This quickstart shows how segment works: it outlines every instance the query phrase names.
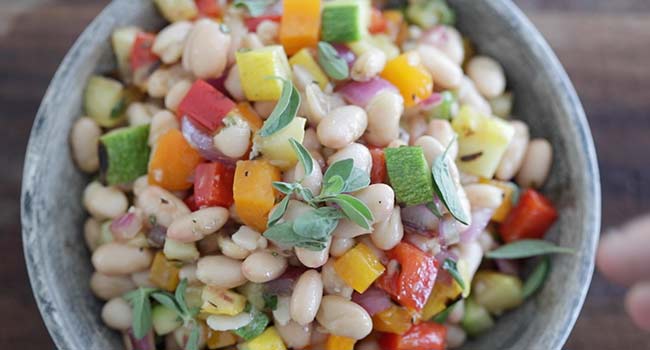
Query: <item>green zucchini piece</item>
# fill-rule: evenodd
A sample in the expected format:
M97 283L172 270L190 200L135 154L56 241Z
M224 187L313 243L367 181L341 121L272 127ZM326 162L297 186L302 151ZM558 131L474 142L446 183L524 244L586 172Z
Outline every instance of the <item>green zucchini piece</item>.
M384 151L388 175L390 183L395 193L398 202L410 206L428 203L432 201L434 192L431 171L429 168L421 147L411 147L387 148Z
M87 84L84 95L84 108L87 115L95 120L101 127L114 127L123 121L125 116L126 102L124 94L124 86L118 81L113 79L95 75L90 78Z
M494 271L479 271L474 277L472 281L472 295L476 303L486 308L490 313L498 315L507 310L512 309L520 305L523 301L523 289L521 280L515 276L501 273Z
M150 150L148 143L149 129L149 125L141 125L130 127L116 129L100 137L99 149L100 171L100 177L103 182L111 185L128 183L147 173L147 169Z
M476 336L486 331L494 326L494 321L486 309L482 306L478 304L471 298L465 301L465 313L461 324L463 329L471 336Z
M170 333L178 328L182 326L182 322L175 311L163 305L158 305L152 308L152 318L153 328L156 334L160 336Z
M323 41L339 43L346 43L360 40L367 32L369 13L369 2L362 0L334 0L336 1L325 2L322 15L321 36Z
M247 341L255 338L263 333L270 321L268 316L264 313L254 307L250 307L250 312L253 318L251 322L245 326L239 328L233 331L237 335Z

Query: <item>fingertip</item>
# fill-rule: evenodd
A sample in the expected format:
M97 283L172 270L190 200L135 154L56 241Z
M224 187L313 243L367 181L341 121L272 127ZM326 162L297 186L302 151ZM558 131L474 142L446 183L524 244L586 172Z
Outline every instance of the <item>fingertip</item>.
M625 300L625 305L627 313L628 313L637 326L646 331L650 332L650 282L642 282L635 285L629 290Z
M624 279L626 272L622 260L623 252L620 246L620 235L615 233L606 233L608 234L603 234L597 250L596 259L596 265L599 271L607 278L612 281L625 284L628 280Z

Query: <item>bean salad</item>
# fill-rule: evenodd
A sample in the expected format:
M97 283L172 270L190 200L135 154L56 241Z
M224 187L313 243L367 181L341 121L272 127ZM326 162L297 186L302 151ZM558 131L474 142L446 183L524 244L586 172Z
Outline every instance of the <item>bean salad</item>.
M514 98L500 62L479 52L454 26L455 13L444 0L411 0L395 8L364 0L153 0L160 13L169 23L157 33L133 26L115 27L111 39L117 69L89 77L84 94L84 115L75 122L69 136L75 165L92 178L83 194L83 205L89 214L82 231L94 265L89 289L104 303L100 319L123 336L126 350L226 349L253 350L311 349L338 350L436 350L461 347L466 340L489 332L501 314L519 306L541 289L551 266L548 255L572 252L543 239L559 216L553 204L540 192L550 173L553 157L551 144L545 138L533 138L526 123L512 116Z

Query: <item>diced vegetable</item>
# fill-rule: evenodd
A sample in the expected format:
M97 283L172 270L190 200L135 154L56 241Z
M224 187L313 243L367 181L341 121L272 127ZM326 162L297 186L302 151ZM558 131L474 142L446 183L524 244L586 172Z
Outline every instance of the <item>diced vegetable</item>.
M233 316L242 312L246 305L246 298L242 295L236 293L229 290L218 289L210 286L207 286L203 288L202 296L203 304L201 308L201 312L213 315L226 315Z
M426 99L432 94L433 88L433 82L432 77L428 71L422 66L420 55L416 52L407 52L387 62L385 67L380 75L398 88L405 102L405 107L412 107L421 101Z
M306 119L301 117L295 117L286 127L276 132L269 136L263 137L255 136L255 145L262 155L264 159L268 160L271 164L283 170L287 170L295 165L297 161L297 156L293 149L289 140L293 138L301 144L304 138Z
M155 147L149 164L148 179L149 183L159 186L172 191L179 190L184 190L192 187L193 183L191 177L196 167L202 159L198 151L191 147L180 131L176 129L173 129L168 132L159 138Z
M520 279L515 276L493 271L487 271L483 270L476 273L472 282L472 297L476 303L484 307L492 314L500 314L504 311L517 307L523 302L523 298L522 283Z
M321 23L321 0L283 0L283 11L279 35L280 42L284 47L287 53L291 55L306 47L315 47L318 42Z
M235 330L234 329L234 333L244 339L244 340L249 341L252 343L259 337L264 337L265 329L269 323L269 319L267 315L253 307L251 310L252 321L246 325ZM267 339L258 343L268 345L270 339ZM283 344L281 340L280 339L280 343ZM269 349L275 349L274 347Z
M196 6L200 16L211 17L219 17L221 13L221 10L217 0L195 0Z
M446 349L446 343L447 331L446 326L431 322L425 322L412 326L405 334L401 335L388 333L384 333L380 336L379 343L382 350L442 350Z
M186 116L194 123L212 133L222 127L224 117L236 107L235 103L204 80L196 80L192 86L180 103L177 112L178 117Z
M322 24L321 37L323 41L345 43L360 40L367 32L370 13L370 6L368 1L364 0L335 0L333 1L325 2L322 15Z
M268 327L262 334L255 338L247 342L240 345L240 350L286 350L286 347L282 339L277 331L275 327Z
M375 77L370 80L365 82L350 81L341 87L337 88L337 92L341 93L345 100L351 104L364 108L369 104L374 97L385 91L391 91L396 93L400 93L395 86L383 79L378 77Z
M236 53L236 60L240 76L241 84L247 99L251 101L274 101L279 99L282 91L282 81L273 77L276 77L291 80L291 72L287 58L283 47L278 45L274 45L248 51L240 51Z
M479 305L471 298L465 300L465 311L462 323L463 329L471 336L476 336L486 331L494 326L494 321L488 312L483 306Z
M129 81L131 78L130 62L131 50L133 48L137 33L141 31L138 27L131 26L121 27L114 30L111 37L111 41L116 60L121 77L125 81Z
M171 22L186 20L190 20L198 16L199 12L194 0L154 0L154 2L165 19Z
M541 239L557 219L558 214L552 203L548 199L538 192L532 189L527 189L520 197L519 201L516 207L511 210L508 216L499 228L499 232L504 241L508 243L518 240L525 239Z
M237 288L238 292L245 296L248 302L254 307L260 310L264 309L265 303L264 297L265 289L264 284L249 282L244 285Z
M137 78L148 76L151 72L151 67L156 64L159 60L158 56L152 52L152 48L155 38L155 34L140 31L137 32L129 58L130 68L134 75L136 82L140 82L143 81Z
M502 190L504 194L502 202L499 208L497 208L492 217L492 220L498 223L502 223L506 218L510 212L513 206L513 198L518 190L518 187L514 183L495 180L488 180L482 178L480 182L492 185Z
M241 102L237 104L237 111L240 116L247 122L250 128L254 132L256 132L263 127L263 121L257 113L248 102Z
M186 262L192 262L198 259L200 254L196 247L194 243L185 243L179 242L169 238L166 238L163 249L163 252L166 257L171 260L176 260Z
M391 274L386 273L379 278L376 285L386 291L398 301L402 305L415 310L420 311L428 300L433 289L437 274L438 269L434 258L418 249L410 244L402 242L387 253L389 258L397 261L400 265L399 271Z
M235 345L237 342L237 337L233 333L226 331L218 331L210 330L206 344L209 349L216 349L223 348L229 346Z
M371 148L370 151L372 159L371 178L371 184L383 183L387 183L387 174L386 163L384 154L384 150L381 148Z
M452 120L452 128L458 133L459 157L457 163L460 171L490 179L493 177L504 153L514 135L514 128L506 122L498 118L484 115L473 109L472 107L465 105L461 109L456 117Z
M450 9L445 0L431 0L427 1L412 1L405 11L406 15L409 21L423 28L428 28L438 24L453 24L455 20L455 14L452 9Z
M351 338L330 334L327 339L325 346L325 350L354 350L354 345L356 342L356 340Z
M387 23L383 16L382 11L376 8L377 7L372 7L371 11L371 15L370 24L368 29L370 33L374 34L384 32L387 28Z
M274 207L277 191L273 188L272 183L281 179L280 170L272 165L268 161L260 160L253 161L238 161L236 169L233 190L236 212L240 219L247 225L252 227L261 233L266 229L268 212Z
M289 61L292 67L296 65L300 66L310 73L315 82L318 83L321 89L324 90L329 82L327 75L325 74L312 55L309 49L305 48L299 51L292 56Z
M232 187L233 187L235 167L219 162L205 163L199 164L196 168L194 178L194 199L196 204L199 208L204 207L219 206L228 208L234 201Z
M394 305L383 311L378 313L372 317L374 330L384 332L398 334L404 334L412 327L412 315L405 308Z
M117 125L124 121L124 111L126 107L126 103L124 93L124 86L118 81L113 79L95 75L90 78L86 86L84 97L84 107L86 114L97 122L100 126L109 128Z
M419 147L410 147L388 148L384 149L385 159L388 177L395 193L397 201L408 206L412 206L432 202L434 192L431 171L424 156L423 149Z
M167 334L182 326L182 322L175 310L170 309L164 305L158 305L153 307L151 316L154 330L157 335L162 336Z
M185 298L188 308L193 309L200 309L203 303L202 298L202 293L204 286L188 285L185 291Z
M456 281L451 281L451 283L445 283L440 281L435 284L433 290L428 300L421 313L423 319L427 320L441 312L461 296L462 290Z
M149 160L150 149L148 145L149 129L149 125L143 125L124 128L116 129L100 137L99 144L100 174L102 181L110 185L130 183L139 177L147 173L147 164Z
M180 263L169 261L161 251L156 254L151 267L149 280L156 286L164 290L171 292L175 291L179 281Z
M342 256L336 260L334 267L340 278L359 293L365 292L370 286L385 270L378 258L370 248L363 243L359 243L353 248L349 250Z

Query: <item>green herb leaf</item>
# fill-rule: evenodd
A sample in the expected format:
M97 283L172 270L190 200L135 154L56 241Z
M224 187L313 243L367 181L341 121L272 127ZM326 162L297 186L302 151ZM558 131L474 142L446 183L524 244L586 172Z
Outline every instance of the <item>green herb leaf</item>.
M290 195L286 195L280 202L276 209L273 212L269 217L268 220L268 225L266 225L270 227L276 224L282 217L286 211L287 209L290 198Z
M453 309L456 305L456 303L453 304L448 306L442 311L435 315L431 320L436 323L440 324L444 324L446 321L449 315Z
M323 177L323 183L328 184L331 178L337 175L341 177L345 183L352 173L353 165L353 159L345 159L336 162L330 165L327 169Z
M268 7L276 2L275 0L237 0L232 4L237 7L246 7L252 17L258 17L264 13Z
M314 196L310 190L301 186L299 186L296 191L303 199L305 201L312 206L316 206L313 202L314 200Z
M354 192L366 187L370 186L370 178L366 172L358 168L354 167L353 168L349 177L345 182L345 187L343 192Z
M326 245L326 241L311 239L298 235L293 229L293 222L284 222L270 227L263 233L264 237L273 241L279 245L290 245L317 251L325 249Z
M278 296L274 294L264 293L263 292L262 297L264 301L264 308L273 311L277 309L278 297Z
M132 302L134 298L138 298L142 293L148 295L158 290L157 288L153 288L141 287L139 288L126 293L122 296L123 298L124 299L130 302Z
M187 317L191 317L190 312L187 305L185 298L185 292L187 287L188 281L185 277L179 283L175 291L175 298L178 305L183 314Z
M297 184L284 182L278 181L276 181L272 183L272 186L280 192L287 195L291 194L295 189Z
M426 206L436 217L441 218L443 217L443 215L437 204L434 202L429 202L431 203L427 203Z
M269 79L278 79L282 81L282 92L280 98L271 114L264 123L258 134L262 137L266 137L271 135L284 128L292 122L295 117L300 105L301 101L300 95L290 80L278 77L272 77Z
M459 271L458 270L456 261L453 260L449 258L448 258L444 260L442 268L448 272L463 290L465 289L465 283Z
M290 138L289 140L298 158L304 169L305 176L311 174L313 170L313 160L309 152L301 143L297 141L293 138Z
M186 345L185 350L199 350L200 330L200 325L194 321L193 320L193 324L190 335L187 341Z
M517 259L558 253L563 254L571 254L575 253L573 249L558 246L550 242L543 240L534 240L521 240L513 242L486 253L485 257L496 259Z
M233 331L234 333L248 341L260 335L264 331L266 327L269 323L269 319L267 315L253 307L252 306L250 312L253 318L251 322L245 326L239 328Z
M134 336L138 339L143 339L152 328L151 304L148 296L156 289L148 288L138 288L133 294L129 293L127 300L129 300L132 306L132 328Z
M374 218L369 208L361 201L355 197L345 194L339 194L339 195L326 199L339 205L339 206L347 218L363 228L368 230L370 229L370 225Z
M526 280L523 286L522 292L525 299L533 295L544 283L547 277L550 270L550 260L548 257L544 257L538 264Z
M340 219L344 217L338 209L331 207L321 207L305 213L298 217L293 223L293 229L296 234L309 239L318 241L327 240L337 225Z
M124 98L123 98L118 101L118 102L111 110L110 115L110 119L116 119L122 116L125 111L126 107L126 102Z
M437 195L453 217L460 222L467 225L469 221L469 213L465 212L457 195L456 185L452 177L447 160L447 153L454 140L452 140L443 154L436 158L432 167L432 172L434 189Z
M318 43L318 63L329 77L336 80L343 80L348 78L349 74L349 68L347 62L342 58L331 44L322 41Z
M170 293L163 291L158 291L151 294L151 297L158 302L168 308L175 311L179 316L183 316L183 312L176 302L174 298Z
M333 175L328 181L325 185L321 191L321 197L336 195L342 193L345 187L345 181L342 177L338 175Z

